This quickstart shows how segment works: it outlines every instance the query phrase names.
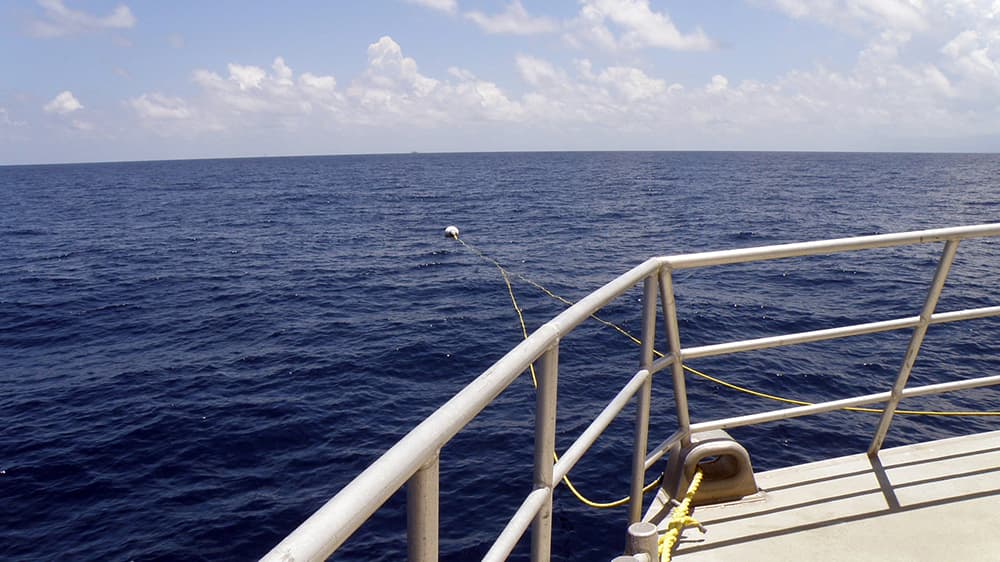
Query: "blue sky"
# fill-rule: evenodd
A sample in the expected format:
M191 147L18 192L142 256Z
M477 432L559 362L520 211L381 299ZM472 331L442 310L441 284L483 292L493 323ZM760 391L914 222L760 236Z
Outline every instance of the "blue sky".
M651 0L411 0L250 2L15 0L0 4L0 164L276 155L432 151L553 150L721 150L1000 151L1000 0L722 0L710 2Z

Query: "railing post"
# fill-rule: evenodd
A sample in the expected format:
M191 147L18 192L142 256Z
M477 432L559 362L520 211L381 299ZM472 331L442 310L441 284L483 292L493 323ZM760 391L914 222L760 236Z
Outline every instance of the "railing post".
M553 476L555 445L555 433L557 401L558 355L559 345L558 341L541 356L541 366L537 378L534 459L534 489L547 489L547 498L533 521L531 539L531 557L534 562L548 561L551 557Z
M438 558L439 508L439 454L435 454L433 459L417 471L409 480L407 486L407 536L408 558L411 562L436 562Z
M875 456L882 446L892 420L895 411L902 398L902 394L918 355L920 348L958 248L959 240L948 240L946 244L935 273L934 277L919 318L919 322L914 329L905 357L900 369L889 399L882 414L876 431L868 450L869 456Z
M643 498L642 492L645 484L645 458L647 453L651 395L651 376L642 385L636 395L635 437L632 464L629 523L639 522L642 516ZM640 369L652 370L654 351L658 282L655 274L645 277L644 284L642 322L642 340L640 362Z
M684 436L681 441L681 446L690 445L690 418L687 399L685 378L679 333L677 311L672 280L672 274L669 267L661 267L660 272L660 290L662 305L664 309L664 317L669 350L672 357L672 368L673 388L675 399L675 406L679 430L684 432Z

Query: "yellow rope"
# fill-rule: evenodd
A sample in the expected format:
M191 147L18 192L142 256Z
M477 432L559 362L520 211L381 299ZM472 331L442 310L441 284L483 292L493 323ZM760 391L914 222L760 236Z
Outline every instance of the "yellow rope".
M484 254L460 238L454 237L458 242L482 259L494 265L499 271L507 288L509 297L518 317L523 338L527 339L528 333L522 310L517 302L510 278L510 273L496 260ZM711 376L683 364L685 371L724 387L758 397L794 405L813 405L809 402L785 398L757 391L736 385ZM631 497L627 496L618 500L607 502L597 502L589 499L577 490L567 476L563 476L563 481L574 496L582 503L590 507L604 509L619 507L630 503ZM967 412L896 410L896 414L907 415L957 416L1000 416L1000 412ZM517 278L533 286L552 298L570 307L575 303L554 293L538 283L518 273L513 273ZM596 321L615 330L636 344L641 345L641 340L619 326L600 317L596 313L589 315ZM883 413L881 409L848 407L843 410L860 412ZM644 495L659 486L662 476L644 487L642 491ZM674 540L681 529L691 524L698 524L692 519L687 517L677 529ZM529 368L533 385L537 390L537 379L534 365L530 363ZM663 358L664 354L654 349L654 355ZM701 471L695 476L700 485ZM554 460L558 463L559 457L554 452ZM669 549L665 560L669 560Z
M459 242L482 258L494 264L499 270L506 285L513 307L517 313L524 339L528 338L528 334L522 311L517 302L508 273L500 263L488 257L456 237ZM567 476L563 476L563 481L574 496L582 503L592 508L605 509L619 507L630 502L632 497L628 496L611 502L597 502L589 499L579 492ZM663 475L643 488L642 493L645 494L659 486ZM529 365L533 386L537 389L537 380L533 364ZM558 462L559 456L554 452L554 461Z
M518 316L522 332L523 339L527 339L528 333L521 309L518 304L515 297L510 279L506 270L499 262L487 256L471 246L455 235L455 239L468 249L480 257L496 266L505 282L512 305ZM537 378L533 362L529 367L533 385L537 390Z
M725 387L754 396L789 404L804 406L814 405L810 402L785 398L753 390L730 383L703 373L684 364L685 370L695 375ZM894 414L907 415L936 416L951 416L955 417L968 416L981 416L985 417L1000 416L1000 412L956 411L930 411L897 409ZM845 407L841 410L856 412L876 413L881 414L885 410L876 408L852 407Z
M672 551L678 540L681 532L689 526L696 526L704 532L700 523L690 515L690 505L703 479L703 472L699 469L694 475L683 500L672 510L666 533L658 537L658 553L661 562L670 562L672 555Z
M724 387L757 397L793 405L808 406L814 404L810 402L782 397L753 390L713 377L683 364L684 370L694 375ZM894 414L908 415L951 417L1000 417L1000 411L955 411L911 410L897 409ZM510 273L496 260L487 256L461 239L455 238L464 246L481 258L495 265L501 272L519 317L525 339L527 334L521 310L516 303L509 277ZM514 276L540 290L548 296L570 307L575 303L554 293L540 284L518 273L514 273ZM592 318L600 323L617 331L637 345L641 345L641 340L619 326L596 315L591 313ZM848 411L882 414L885 410L877 408L846 407L840 409ZM662 352L654 349L654 354L661 358L665 356ZM537 385L533 364L531 370L533 382Z
M563 481L571 492L580 502L589 507L599 509L609 509L619 507L628 504L631 500L631 496L627 496L615 501L607 502L596 502L585 497L575 487L567 476L563 476ZM657 488L660 484L662 480L662 475L642 489L642 493L645 494ZM554 455L557 463L558 461L558 455Z

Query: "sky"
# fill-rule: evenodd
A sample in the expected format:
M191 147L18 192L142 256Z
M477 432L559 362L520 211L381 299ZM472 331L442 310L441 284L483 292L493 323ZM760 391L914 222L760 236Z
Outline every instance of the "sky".
M740 150L1000 152L1000 0L367 0L205 1L4 0L0 10L0 165L8 164L359 153L572 150Z

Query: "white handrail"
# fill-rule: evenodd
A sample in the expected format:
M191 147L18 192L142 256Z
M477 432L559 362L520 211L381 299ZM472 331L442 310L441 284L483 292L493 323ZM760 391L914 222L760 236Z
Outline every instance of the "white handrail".
M542 326L417 426L270 551L262 560L287 562L326 559L393 494L422 468L433 464L443 446L483 410L527 368L549 350L557 352L559 340L607 304L646 279L647 295L657 282L667 317L671 355L654 363L641 359L650 374L668 365L673 367L682 439L689 437L683 375L678 376L685 353L703 356L813 341L943 322L1000 315L1000 306L941 313L930 312L923 316L685 349L679 346L671 276L673 270L945 241L953 245L964 239L1000 236L1000 223L980 225L769 246L651 258L603 286ZM795 408L765 412L749 417L698 423L694 428L727 427L731 424L757 423L832 409L834 403L856 404L898 399L911 393L900 386L899 391ZM551 464L536 481L545 487L534 489L525 505L540 510L551 503L552 489L560 480L553 481ZM419 475L423 488L436 490L437 469ZM562 475L583 453L575 448L557 472ZM948 384L918 389L924 392L945 392L960 387ZM634 460L644 468L653 462L646 458L644 442ZM521 515L511 529L523 533L526 526ZM503 552L516 537L505 532ZM643 353L648 355L652 340L651 329ZM589 432L579 441L592 443L595 436ZM626 395L631 396L640 386L632 383ZM437 532L418 524L422 534ZM646 420L637 421L637 434L642 430ZM986 377L984 384L996 384L995 377ZM536 451L536 457L545 458L544 451ZM429 513L424 506L415 513ZM604 418L596 426L607 426ZM542 544L540 552L547 552L547 546ZM661 447L652 456L662 455ZM619 403L613 409L620 412Z
M686 254L659 258L661 263L674 270L798 257L828 254L882 248L979 238L992 237L1000 235L1000 222L987 224L855 237L727 250Z
M595 312L629 289L659 267L651 258L586 297L538 329L412 430L262 558L269 562L287 562L325 559L334 551L422 466L435 456L441 448L564 334L568 333Z

